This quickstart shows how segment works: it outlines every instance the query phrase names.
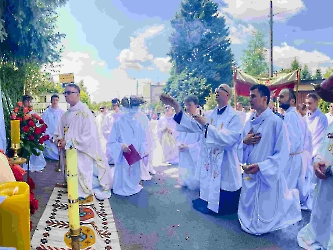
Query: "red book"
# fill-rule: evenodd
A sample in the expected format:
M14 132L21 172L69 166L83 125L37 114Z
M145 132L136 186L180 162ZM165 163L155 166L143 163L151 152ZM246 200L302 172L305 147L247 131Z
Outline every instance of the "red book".
M130 145L129 146L130 151L129 153L125 152L123 152L123 154L126 160L130 166L136 163L142 159L138 152L137 151L132 144Z

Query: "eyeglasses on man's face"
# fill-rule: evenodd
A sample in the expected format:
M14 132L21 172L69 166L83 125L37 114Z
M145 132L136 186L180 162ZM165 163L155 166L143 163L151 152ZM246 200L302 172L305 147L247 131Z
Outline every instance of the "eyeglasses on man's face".
M66 95L75 94L73 93L77 93L79 92L68 91L64 91L63 94Z

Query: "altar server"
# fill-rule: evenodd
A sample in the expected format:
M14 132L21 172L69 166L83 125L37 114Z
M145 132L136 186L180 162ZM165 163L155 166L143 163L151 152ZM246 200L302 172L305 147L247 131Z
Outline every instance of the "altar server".
M324 138L314 159L314 169L317 180L316 190L310 222L299 232L297 237L299 246L307 250L327 249L328 250L333 249L333 192L333 174L332 170L333 162L333 123L331 123L324 134ZM333 102L333 76L330 77L315 88L318 94L324 101Z
M131 153L129 146L132 145L144 160L143 164L147 165L146 134L141 124L136 118L139 107L143 102L143 100L136 96L132 96L129 98L124 97L121 102L124 113L114 124L108 141L107 148L108 152L114 160L115 166L113 192L118 195L125 196L133 195L141 191L142 187L139 183L141 179L141 160L130 166L123 154L123 152Z
M312 207L312 201L310 193L312 184L311 179L313 175L312 167L309 163L311 158L311 152L309 148L312 142L310 141L309 132L306 122L296 110L296 95L292 89L281 89L279 96L279 105L285 112L284 120L287 126L288 133L290 144L290 154L288 163L284 171L287 183L289 189L298 189L302 208L310 211Z
M179 152L177 146L177 141L178 133L176 129L176 123L173 119L174 112L171 106L166 105L165 107L165 111L164 116L161 117L158 121L157 128L157 132L160 143L162 147L163 154L162 157L162 161L163 163L172 164L177 164L179 161Z
M325 132L328 126L328 122L327 118L321 111L318 107L319 99L318 95L315 94L315 93L311 93L307 95L306 99L306 103L308 110L308 112L306 118L309 130L310 130L312 138L312 144L313 148L312 157L314 157L317 153L319 149L319 147L325 135Z
M104 105L100 107L100 112L96 117L96 123L98 131L99 137L100 139L103 152L106 152L106 145L107 141L104 136L102 131L102 127L105 121L105 120L107 113L107 109L105 105Z
M189 133L185 131L182 131L182 126L177 126L177 130L179 134L177 141L177 145L179 150L179 164L178 169L179 177L179 181L181 185L187 187L191 190L199 189L199 180L194 178L197 170L197 164L199 159L200 149L201 132L195 133ZM184 103L185 101L186 110L189 116L198 115L197 108L199 101L197 97L193 95L185 97Z
M242 126L239 115L228 103L232 95L232 89L226 84L222 84L215 90L218 107L213 110L208 117L196 115L192 118L182 112L179 105L173 98L166 95L161 94L161 101L174 107L176 113L174 120L182 127L183 131L191 133L202 133L199 161L200 174L199 178L200 184L200 198L193 201L193 207L197 210L205 214L212 213L229 214L237 212L238 205L241 188L241 170L237 155L237 147L240 142L242 130Z
M42 118L47 125L47 128L45 134L49 135L50 139L50 140L45 141L45 145L44 154L45 158L47 158L53 160L58 160L59 156L59 152L57 147L54 143L54 134L61 118L65 111L61 109L58 104L59 100L59 96L55 94L51 96L51 104L42 115Z
M245 125L242 136L243 140L239 146L239 150L241 163L247 165L244 169L244 176L242 184L242 190L239 204L238 215L241 227L245 232L256 235L267 233L288 226L301 220L301 211L299 197L297 190L289 190L287 186L283 172L289 159L289 146L286 127L282 119L273 113L268 106L270 98L270 90L264 85L255 85L250 88L250 102L251 108L255 108L255 112L250 119Z

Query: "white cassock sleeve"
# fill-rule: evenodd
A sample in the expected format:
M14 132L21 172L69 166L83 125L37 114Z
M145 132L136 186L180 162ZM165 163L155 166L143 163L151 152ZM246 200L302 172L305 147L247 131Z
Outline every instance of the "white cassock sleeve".
M285 117L284 121L287 127L287 133L290 144L290 152L291 154L295 153L299 153L300 152L296 152L300 147L302 142L301 137L305 135L302 135L301 133L301 129L299 126L298 120L299 118L296 113L292 113L289 115L285 116Z
M206 138L206 144L222 148L229 148L233 147L236 143L239 143L241 137L243 124L242 126L242 124L240 118L238 114L236 114L231 120L227 126L223 126L222 130L218 130L215 126L211 125L208 126Z
M177 131L181 132L192 133L202 133L203 131L203 129L201 125L193 119L188 116L182 112L181 115L179 112L174 118L175 122L176 120L177 128L176 126ZM180 123L177 122L177 121L180 115L181 117Z
M115 163L119 163L119 161L123 155L122 152L123 154L121 147L122 144L120 131L119 127L119 123L114 123L114 124L107 142L107 154L111 155L112 159L114 159Z
M259 167L260 171L258 173L261 177L265 184L269 186L274 187L276 182L278 181L282 172L285 168L287 163L289 159L289 153L287 133L287 129L285 124L281 119L281 122L274 124L275 128L272 129L272 131L275 131L274 139L275 143L273 153L272 155L267 157L264 161L257 163ZM272 143L269 141L264 141L267 143Z
M320 145L324 138L326 129L328 128L328 121L326 116L322 115L319 120L318 122L318 126L317 127L314 135L312 139L313 139L313 143L312 141L313 147L313 154L316 154L319 149Z

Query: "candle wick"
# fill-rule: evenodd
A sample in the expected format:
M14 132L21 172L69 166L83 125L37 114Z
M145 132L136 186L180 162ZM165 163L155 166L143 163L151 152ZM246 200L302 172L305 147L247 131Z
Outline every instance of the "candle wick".
M15 187L13 191L13 195L16 195L18 192L19 188L17 187Z

